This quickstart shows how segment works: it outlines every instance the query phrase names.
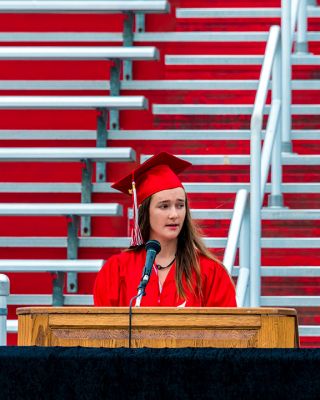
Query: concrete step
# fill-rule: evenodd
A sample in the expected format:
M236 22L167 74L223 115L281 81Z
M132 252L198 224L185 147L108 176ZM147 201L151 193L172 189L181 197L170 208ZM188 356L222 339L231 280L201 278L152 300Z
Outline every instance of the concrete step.
M0 236L0 247L13 248L67 248L67 237L41 237L37 236L29 237L13 236L8 237ZM271 249L279 248L290 249L319 249L320 245L320 238L316 237L305 238L297 237L282 237L280 238L262 238L261 241L262 248ZM130 237L79 237L79 248L85 248L108 249L106 248L122 249L127 248L130 244ZM204 239L204 241L209 249L214 249L225 248L227 241L227 237L219 237L211 238L209 237Z
M37 294L39 295L25 294L13 294L8 296L8 305L38 305L45 306L43 305L52 306L52 295L43 295ZM68 306L75 305L73 306L82 305L93 305L93 295L84 295L76 294L74 295L64 295L64 305Z
M260 271L262 277L305 277L316 278L320 277L320 266L262 266ZM233 272L232 276L238 276L239 272L239 267L235 266Z
M225 115L252 115L253 111L253 105L248 105L230 104L226 105L214 104L153 104L152 110L154 115ZM320 104L295 104L291 106L291 111L292 115L320 115ZM264 109L264 114L269 114L270 110L270 106L266 105Z
M214 155L200 154L198 155L177 155L177 156L195 165L250 165L250 155ZM299 155L286 153L282 153L282 165L320 165L320 155ZM140 159L141 163L145 161L151 157L151 155L141 155Z
M214 18L258 18L281 18L281 8L269 7L266 6L265 8L252 7L248 8L247 7L235 8L204 8L206 7L198 8L176 8L176 18L203 18L207 19ZM307 6L307 16L310 17L316 18L320 17L320 8L313 6Z
M266 42L268 38L268 32L204 32L193 31L195 32L155 32L135 33L132 40L137 43L157 43L210 42ZM101 42L119 43L123 43L123 34L119 33L81 32L72 33L68 32L38 32L34 33L26 32L0 32L0 42L13 43L17 42L22 43L30 42L35 43L51 42L70 43L83 43L92 42L103 43ZM316 31L308 31L307 38L308 42L320 40L320 32Z
M120 81L120 90L137 91L157 91L204 90L257 90L258 86L258 80L242 80L234 79L206 80L189 79L185 80L142 80ZM98 80L61 80L57 81L53 80L0 80L0 90L15 90L19 91L30 90L42 90L65 91L70 90L83 92L88 90L91 91L101 91L110 90L110 82ZM304 80L292 80L292 90L320 90L320 80L312 79ZM271 88L271 84L268 86Z
M320 326L314 325L309 325L311 326L305 325L301 325L298 327L299 331L299 336L308 337L320 337Z
M261 216L262 220L320 220L320 210L312 209L305 210L301 209L289 209L285 208L281 209L263 208L261 211ZM193 218L197 219L216 220L228 220L232 218L233 213L233 209L191 209L191 213Z
M280 307L320 307L320 296L261 296L261 306L270 307L275 307L273 306Z
M261 296L261 306L268 307L302 307L316 307L320 306L320 296ZM11 294L8 299L8 305L52 305L52 295L40 295L18 294ZM65 305L93 305L93 295L64 295Z
M237 66L252 65L262 65L264 59L264 55L196 55L169 55L169 54L165 56L165 61L166 65L233 65ZM320 56L311 54L293 54L291 57L293 65L320 65Z
M81 193L81 183L58 183L18 182L3 182L0 186L0 193L77 193ZM242 189L250 190L250 183L244 183L235 182L227 183L214 183L184 182L183 184L188 194L193 194L228 193L233 194ZM283 183L281 187L283 193L305 194L310 193L320 193L320 183ZM92 188L93 193L119 193L116 190L111 188L111 183L93 183ZM271 185L267 182L266 189L266 193L271 193Z
M207 140L250 140L251 131L247 129L170 129L148 130L139 129L141 130L108 130L108 140L145 140L149 141L156 140L180 140L185 141L194 140L198 141ZM39 140L96 140L97 136L96 130L27 130L23 129L19 130L14 129L10 130L0 130L0 140L8 140L13 141L26 140L30 141ZM297 130L293 129L291 133L292 140L320 140L320 129ZM264 137L265 131L262 131L262 140Z
M37 259L33 260L2 259L0 262L0 271L3 273L13 272L11 273L32 272L54 272L58 271L69 272L99 272L105 261L101 259L89 260L70 260L66 259L54 260L49 259L41 260ZM261 269L261 277L306 277L315 278L320 277L320 266L263 266ZM239 275L239 267L235 265L232 275L236 277Z

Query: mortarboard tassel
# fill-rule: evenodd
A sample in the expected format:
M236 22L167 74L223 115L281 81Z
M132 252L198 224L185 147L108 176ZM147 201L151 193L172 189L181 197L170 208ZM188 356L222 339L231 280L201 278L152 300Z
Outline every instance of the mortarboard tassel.
M143 241L141 232L138 221L138 210L137 195L136 191L135 182L133 178L132 180L132 184L133 204L133 226L131 234L131 246L138 246L143 244L144 242Z

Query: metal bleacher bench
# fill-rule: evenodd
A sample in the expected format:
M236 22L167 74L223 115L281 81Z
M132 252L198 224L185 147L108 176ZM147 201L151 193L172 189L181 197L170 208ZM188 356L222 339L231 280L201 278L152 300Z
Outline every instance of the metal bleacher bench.
M159 52L154 46L129 47L127 48L119 46L108 47L102 46L96 47L82 46L78 47L66 46L57 46L53 47L45 46L10 46L6 47L0 47L0 60L117 60L155 60L159 58Z
M143 109L147 108L147 100L142 96L123 96L119 97L111 96L0 96L0 109L78 109L100 109L104 108L113 109Z
M135 161L135 151L131 148L127 147L113 148L83 148L85 147L77 148L45 148L41 147L29 148L22 148L12 147L10 148L0 148L0 162L35 161L50 162L85 161L87 160L96 162L99 161L112 162L131 161Z
M0 96L0 109L87 109L93 109L102 110L97 127L97 145L100 147L105 147L106 138L105 137L105 121L106 117L104 111L107 109L115 110L128 109L143 109L147 107L147 100L142 96L61 96ZM105 181L105 164L99 162L97 165L97 181ZM86 159L84 150L81 157ZM49 159L50 150L46 150ZM37 151L33 148L34 156ZM79 151L80 154L82 150L76 150L75 154ZM41 158L40 151L37 155ZM35 157L32 161L38 161ZM99 152L94 154L98 156ZM99 156L102 157L102 152ZM7 153L9 154L9 149Z
M120 63L123 61L126 79L132 79L132 60L155 60L159 58L159 52L153 47L133 47L132 33L133 19L134 12L141 16L147 13L161 13L170 11L168 2L163 0L137 1L115 1L111 0L87 1L82 0L62 1L50 1L46 0L36 1L4 1L0 0L0 13L12 12L17 13L84 13L88 12L99 13L126 13L128 17L124 19L123 42L123 47L68 47L58 46L50 47L44 46L12 47L0 47L0 60L111 60L116 62L111 68L110 79L110 94L115 97L119 96ZM114 129L118 128L118 110L130 108L134 109L148 107L144 98L142 104L135 103L139 98L133 99L129 104L129 97L115 98L110 106L95 104L94 97L80 99L79 102L89 102L88 107L92 102L95 107L110 108L110 121ZM39 108L44 108L30 96L29 101ZM74 103L75 98L70 98L70 107L79 108ZM61 89L68 90L64 82L61 82ZM38 38L43 37L43 32L35 33ZM12 100L8 96L5 100L10 104ZM56 103L59 109L63 105ZM8 38L9 43L15 41ZM43 88L49 89L45 83ZM20 106L15 103L16 109ZM66 97L64 102L68 102Z
M68 217L68 235L67 239L60 237L59 247L67 247L67 258L74 261L77 257L79 242L78 232L80 216L122 216L122 206L116 203L110 203L106 204L102 203L94 204L62 203L63 204L55 203L50 204L46 203L0 203L0 216L28 216L26 217L61 216ZM53 294L51 297L52 302L49 304L56 305L64 305L63 289L64 285L64 272L58 269L57 276L53 282ZM76 276L77 270L73 270L73 272L68 274L67 281L69 292L77 292L77 281ZM28 237L30 247L37 247L36 242L37 239L46 239L46 245L55 247L55 238L51 237L47 238L36 238ZM20 238L4 238L0 238L17 246ZM32 295L27 297L32 299Z
M151 46L131 47L114 46L110 47L102 46L96 47L83 46L79 47L65 46L9 46L7 47L0 47L0 60L65 60L69 61L76 60L110 60L115 62L111 67L110 82L100 81L16 81L10 82L0 81L9 90L16 89L20 90L31 89L44 89L48 90L52 88L62 90L85 90L89 89L96 90L110 90L111 95L118 95L120 90L120 74L121 62L128 70L126 78L128 74L132 77L131 65L132 61L141 60L159 60L159 53L157 49Z
M96 260L0 260L0 271L4 273L17 273L21 272L36 273L52 273L57 274L58 272L62 273L85 272L96 272L100 270L105 260L94 259ZM28 305L32 304L37 305L50 305L54 302L53 295L9 295L8 301L8 305ZM70 295L64 295L63 299L65 304L71 303L73 305L84 304L84 300L86 300L85 304L89 305L93 303L92 296ZM18 320L7 320L7 333L16 333L18 329Z
M120 1L110 0L59 0L10 0L8 1L0 0L0 11L3 12L28 13L41 12L90 12L88 11L111 13L128 12L151 13L161 13L169 11L169 3L165 0L124 0Z
M143 33L133 33L133 41L136 43L146 43L150 42L155 43L180 42L247 42L251 41L258 42L266 42L268 37L268 32L143 32ZM0 42L38 42L36 43L46 42L123 42L124 38L123 33L92 33L76 32L78 33L58 32L44 32L39 35L39 33L28 33L6 32L0 34ZM320 38L320 32L307 32L308 41L318 41Z
M0 13L99 13L122 13L126 14L123 24L123 33L101 34L108 37L103 40L110 42L111 37L119 37L118 42L123 42L124 47L129 47L133 45L133 37L134 17L136 17L136 30L140 32L145 30L144 14L167 13L171 9L167 0L155 0L143 1L133 0L129 1L125 0L121 1L109 0L88 1L82 0L50 0L31 1L27 0L17 1L16 0L6 1L0 0ZM14 33L4 33L3 39L7 42L15 42L18 37L20 42L30 41L33 42L62 42L77 42L80 37L82 42L88 41L93 42L102 41L99 39L100 33L86 33L82 32L62 34L49 32L31 33L26 32L22 33L12 32ZM125 79L132 79L132 64L130 59L124 60L124 65L123 67Z
M0 162L30 161L45 162L58 162L85 161L85 167L82 172L81 196L82 204L75 203L57 204L36 204L22 203L11 204L0 203L0 216L7 216L11 215L18 216L57 216L62 215L72 217L68 224L68 237L66 245L68 254L68 258L73 259L77 258L78 246L78 230L80 223L79 219L81 216L81 234L87 236L91 235L91 217L96 215L113 216L118 216L122 215L122 207L118 204L111 204L91 203L92 162L111 161L115 162L124 161L131 161L135 160L135 152L130 148L25 148L2 148L0 151ZM77 291L77 282L76 275L68 274L67 280L69 289L72 291ZM62 287L62 281L58 284ZM59 300L61 304L61 292ZM51 239L47 238L50 244ZM14 238L11 239L15 242Z
M136 157L135 151L130 148L125 147L121 148L0 148L0 162L35 162L68 162L81 161L86 163L82 171L82 184L78 184L82 197L82 203L91 203L92 189L92 162L113 162L134 161ZM89 235L91 231L90 222L90 216L87 212L82 219L81 228L82 234ZM27 185L32 188L35 183L20 184L18 183L12 183L13 187L17 187ZM4 190L9 187L2 183L0 187ZM94 205L91 210L94 214L94 207L99 207L99 205ZM51 183L46 183L50 187Z

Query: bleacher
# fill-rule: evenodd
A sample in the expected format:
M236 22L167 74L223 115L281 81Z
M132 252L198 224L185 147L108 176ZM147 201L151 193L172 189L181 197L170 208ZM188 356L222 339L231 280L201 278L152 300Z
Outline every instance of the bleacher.
M109 256L127 246L130 221L130 200L112 190L109 185L155 152L168 151L194 163L192 169L182 175L191 203L193 217L198 220L206 236L206 244L223 259L236 193L241 189L250 190L250 124L270 26L281 24L280 0L219 2L186 0L166 2L153 0L127 1L99 0L39 1L0 1L0 16L2 27L0 34L0 131L1 199L0 272L8 275L11 282L8 323L9 332L16 332L15 310L18 305L92 305L92 289L95 273ZM280 186L282 203L268 208L268 194L272 193L272 182L267 182L262 211L261 270L261 306L296 307L299 314L301 345L319 346L320 331L318 325L320 304L317 287L319 280L319 164L319 102L317 97L320 56L319 7L312 1L308 6L308 31L305 39L295 36L296 51L292 56L292 126L290 143L286 142L282 149L283 180ZM267 95L262 139L267 131L266 116L271 114L271 93ZM242 258L238 255L233 272L237 277ZM15 343L16 334L9 334L9 344Z

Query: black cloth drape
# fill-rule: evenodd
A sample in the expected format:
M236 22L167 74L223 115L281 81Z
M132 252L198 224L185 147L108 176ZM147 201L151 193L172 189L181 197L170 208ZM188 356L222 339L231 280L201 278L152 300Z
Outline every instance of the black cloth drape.
M34 400L67 399L87 400L100 399L221 399L270 399L275 400L320 399L320 349L214 349L210 348L194 349L190 348L176 349L115 349L68 347L0 347L0 400L30 399Z

